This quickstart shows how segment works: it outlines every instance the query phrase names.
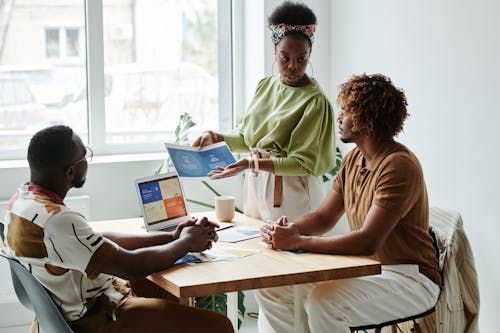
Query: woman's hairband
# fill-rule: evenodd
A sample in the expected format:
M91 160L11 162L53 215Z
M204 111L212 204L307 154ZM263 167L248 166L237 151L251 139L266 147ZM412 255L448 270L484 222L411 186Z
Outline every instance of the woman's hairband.
M312 45L314 41L315 26L314 24L308 25L289 25L285 23L282 23L277 25L270 25L270 29L272 33L271 38L274 45L277 45L285 36L289 31L298 31L304 33L309 39Z

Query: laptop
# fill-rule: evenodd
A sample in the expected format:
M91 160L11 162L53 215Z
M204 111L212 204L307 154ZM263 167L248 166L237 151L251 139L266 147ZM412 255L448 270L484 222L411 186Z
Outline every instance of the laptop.
M135 186L141 208L146 231L173 231L179 223L187 221L191 218L180 179L176 172L171 172L162 174L141 178L135 180ZM221 226L217 230L223 229L232 226L232 223L216 222Z

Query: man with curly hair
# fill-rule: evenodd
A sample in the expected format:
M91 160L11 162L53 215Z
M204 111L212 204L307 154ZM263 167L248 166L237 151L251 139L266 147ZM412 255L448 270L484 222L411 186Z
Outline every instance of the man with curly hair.
M263 240L275 249L288 250L304 250L318 253L371 256L382 263L382 271L380 275L330 281L299 286L302 296L301 313L304 332L350 332L350 327L377 324L411 316L428 310L435 305L440 291L441 278L432 238L429 233L429 213L427 193L422 170L418 159L408 148L393 139L402 130L404 121L407 117L407 101L404 93L393 85L390 79L380 74L352 76L349 81L341 85L337 101L342 110L338 120L340 139L346 143L355 143L356 147L346 155L334 182L332 190L318 210L292 223L284 216L275 222L264 225L261 231ZM257 300L263 312L259 317L259 332L285 332L293 330L293 287L280 287L257 291ZM332 229L345 212L351 231L344 234L322 237L324 233Z

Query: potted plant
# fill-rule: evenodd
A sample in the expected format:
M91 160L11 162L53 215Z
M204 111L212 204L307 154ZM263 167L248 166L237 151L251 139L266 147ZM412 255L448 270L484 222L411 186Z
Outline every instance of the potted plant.
M216 294L206 296L196 297L195 304L196 307L212 310L227 315L227 294ZM179 122L175 130L175 143L183 145L189 144L188 138L189 130L196 125L191 116L187 113L182 113L179 118ZM246 309L244 305L244 293L238 290L238 329L241 325L245 314ZM168 158L155 170L155 174L159 174L164 171L168 172L173 169L173 164L170 158ZM200 201L186 198L186 201L212 209L215 209L214 205ZM217 196L221 195L217 190L206 181L202 181L203 185L205 186L213 193ZM235 211L242 213L242 210L235 206Z

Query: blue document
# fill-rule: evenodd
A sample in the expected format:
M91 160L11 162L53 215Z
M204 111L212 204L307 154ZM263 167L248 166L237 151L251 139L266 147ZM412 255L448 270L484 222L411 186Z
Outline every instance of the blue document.
M180 177L195 178L204 180L209 178L208 173L213 170L217 170L217 166L225 167L230 164L236 162L234 157L225 142L221 142L204 147L201 150L195 147L165 143L166 148L177 172Z

